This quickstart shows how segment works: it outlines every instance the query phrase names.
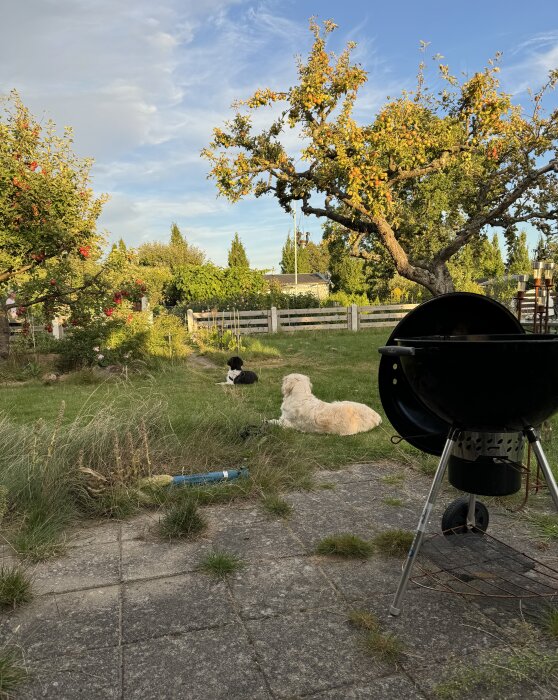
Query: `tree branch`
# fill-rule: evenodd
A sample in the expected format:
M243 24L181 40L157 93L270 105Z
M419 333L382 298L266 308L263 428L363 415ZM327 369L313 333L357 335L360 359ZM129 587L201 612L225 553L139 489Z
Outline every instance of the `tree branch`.
M79 287L69 288L61 292L59 291L50 293L29 301L18 301L12 304L6 304L6 311L14 307L20 307L27 308L36 304L54 300L69 304L68 297L71 295L84 290L94 285L97 280L106 270L102 269L89 280Z
M558 160L552 159L551 161L537 170L531 172L512 190L507 195L503 197L499 204L486 213L479 214L472 218L470 222L458 232L454 239L434 256L434 263L446 262L457 252L477 233L486 225L491 223L500 216L504 215L507 209L523 195L536 181L549 172L558 172Z

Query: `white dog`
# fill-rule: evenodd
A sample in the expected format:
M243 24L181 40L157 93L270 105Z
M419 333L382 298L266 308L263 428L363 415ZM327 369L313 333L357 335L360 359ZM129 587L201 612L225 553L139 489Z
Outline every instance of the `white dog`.
M320 400L312 394L312 384L307 376L300 374L291 374L284 377L282 384L283 401L281 407L281 417L268 422L287 428L293 428L303 432L312 432L345 435L368 431L378 426L381 422L381 418L374 410L363 404L350 401L339 401L328 403Z

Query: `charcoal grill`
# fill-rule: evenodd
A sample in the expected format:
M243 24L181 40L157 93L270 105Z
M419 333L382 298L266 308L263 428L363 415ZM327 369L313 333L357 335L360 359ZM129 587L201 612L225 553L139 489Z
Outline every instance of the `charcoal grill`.
M450 483L468 494L449 505L442 519L442 528L445 535L484 533L488 526L488 512L476 495L508 495L519 490L521 484L522 456L526 439L529 443L545 478L554 503L558 511L558 488L541 445L537 428L558 410L558 335L527 335L519 322L503 305L480 295L458 293L437 297L419 306L400 322L384 347L380 348L379 388L383 407L400 436L421 450L441 457L390 609L390 615L400 615L400 608L446 469Z

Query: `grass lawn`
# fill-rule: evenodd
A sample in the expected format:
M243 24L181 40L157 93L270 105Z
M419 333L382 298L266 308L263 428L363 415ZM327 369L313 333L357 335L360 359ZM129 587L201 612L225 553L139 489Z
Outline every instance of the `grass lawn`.
M123 411L139 402L158 398L166 403L170 431L178 439L180 464L187 472L211 468L230 468L246 460L255 465L261 452L267 453L272 444L284 455L295 453L306 468L335 468L352 461L385 459L424 462L424 455L403 443L395 447L390 441L393 430L383 414L377 388L378 348L386 339L389 332L368 330L355 333L344 331L301 332L258 338L255 351L242 351L246 366L259 374L259 383L251 386L217 386L216 382L225 380L227 353L211 353L207 357L218 366L210 370L193 362L163 365L156 373L127 381L110 381L93 385L75 383L71 380L45 387L40 382L3 387L5 414L14 423L28 424L40 418L47 421L55 421L62 401L66 402L63 422L72 422L78 415L90 415L105 404L116 404ZM255 429L263 420L280 416L281 378L292 371L310 375L317 396L327 401L347 399L367 403L382 415L384 423L374 431L350 437L305 434L268 427L259 435ZM240 437L242 429L253 425L255 435L247 440ZM277 351L278 355L264 355L258 348L260 344Z
M2 385L4 411L0 415L0 502L8 502L6 518L19 534L30 532L16 548L21 552L56 554L55 536L70 518L86 513L124 517L146 502L145 493L139 497L134 485L149 473L174 474L230 469L244 465L250 469L250 479L194 490L202 502L239 497L272 498L282 490L312 487L312 473L317 469L337 469L354 462L394 462L431 472L438 461L403 442L395 445L389 440L396 432L384 416L377 389L378 348L389 337L389 329L359 331L301 332L246 339L247 349L241 352L247 368L258 372L259 383L248 386L219 386L226 373L226 359L234 352L208 352L205 367L196 356L176 363L162 363L158 369L125 379L92 379L90 374L79 374L46 387L40 381ZM382 415L384 424L369 432L353 436L307 434L268 425L262 421L280 416L282 377L294 371L310 376L316 396L327 401L349 399L368 404ZM552 465L556 463L556 445L546 442L547 455Z

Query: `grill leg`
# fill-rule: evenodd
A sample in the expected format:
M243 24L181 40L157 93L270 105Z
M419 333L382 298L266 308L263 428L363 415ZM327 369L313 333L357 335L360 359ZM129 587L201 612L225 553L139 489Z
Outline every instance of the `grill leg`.
M400 602L406 591L415 560L419 552L432 509L435 503L449 459L459 432L458 430L452 428L447 439L434 477L429 494L419 521L418 526L405 563L396 593L388 613L393 616L397 616L401 613Z
M470 494L469 497L468 511L467 515L466 524L468 530L472 530L476 524L475 509L476 511L476 494Z
M539 436L537 434L534 428L531 427L524 430L526 436L534 453L538 463L544 475L545 479L556 509L558 510L558 487L550 466L542 448Z

